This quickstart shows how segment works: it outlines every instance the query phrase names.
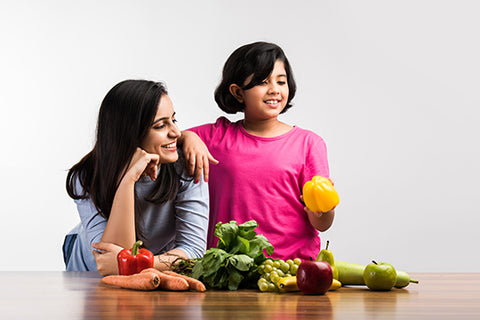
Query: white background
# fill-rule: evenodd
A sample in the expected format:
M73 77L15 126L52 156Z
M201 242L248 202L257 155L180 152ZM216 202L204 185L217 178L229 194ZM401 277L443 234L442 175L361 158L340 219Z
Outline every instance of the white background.
M478 206L480 173L479 123L480 81L479 1L278 1L105 1L40 1L1 1L0 5L0 133L2 154L0 158L0 244L2 249L0 270L64 270L61 249L64 234L79 221L76 209L64 188L67 169L91 149L99 105L107 91L119 81L130 78L166 80L182 129L213 121L222 114L213 101L213 91L219 80L223 63L233 50L244 44L259 40L275 42L284 49L292 65L298 88L294 107L280 118L284 121L314 131L327 141L331 173L341 198L333 228L321 235L324 244L328 238L336 259L365 264L372 259L389 262L401 270L412 272L480 272L480 259L478 255L480 214Z

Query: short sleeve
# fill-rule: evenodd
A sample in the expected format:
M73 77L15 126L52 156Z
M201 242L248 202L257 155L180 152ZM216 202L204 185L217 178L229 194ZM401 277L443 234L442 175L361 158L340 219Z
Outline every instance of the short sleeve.
M327 149L325 141L319 136L313 133L312 133L307 140L306 153L303 174L301 184L302 186L314 176L316 175L321 176L328 178L330 177L329 169L327 153Z

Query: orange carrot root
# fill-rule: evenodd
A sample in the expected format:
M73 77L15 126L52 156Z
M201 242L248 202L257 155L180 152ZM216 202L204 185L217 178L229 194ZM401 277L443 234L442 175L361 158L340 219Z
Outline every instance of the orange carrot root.
M111 275L103 277L101 281L106 284L134 290L154 290L159 287L161 281L157 274L152 272L147 272L143 273L129 275Z
M141 271L141 273L147 273L149 272L154 273L158 276L160 280L160 284L157 288L172 291L185 291L190 289L188 282L184 279L182 278L169 275L154 268L149 268Z
M169 271L164 271L165 274L177 277L179 277L186 280L189 285L190 289L201 292L205 292L206 290L206 288L204 284L200 281L191 277L176 273L177 272Z

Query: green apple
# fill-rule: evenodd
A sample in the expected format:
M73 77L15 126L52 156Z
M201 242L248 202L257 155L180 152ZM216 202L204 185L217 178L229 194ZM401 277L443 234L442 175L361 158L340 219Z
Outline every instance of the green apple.
M385 263L378 263L374 261L365 267L363 274L364 281L368 288L372 290L379 291L387 291L392 289L396 282L397 278L397 274L395 268L391 264Z

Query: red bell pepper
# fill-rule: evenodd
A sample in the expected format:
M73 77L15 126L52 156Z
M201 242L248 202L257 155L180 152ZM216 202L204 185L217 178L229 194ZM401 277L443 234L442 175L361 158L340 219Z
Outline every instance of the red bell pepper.
M154 256L152 252L144 248L138 249L144 243L139 240L134 244L132 249L124 249L119 252L117 256L119 275L130 275L140 273L143 269L152 268L154 264Z

